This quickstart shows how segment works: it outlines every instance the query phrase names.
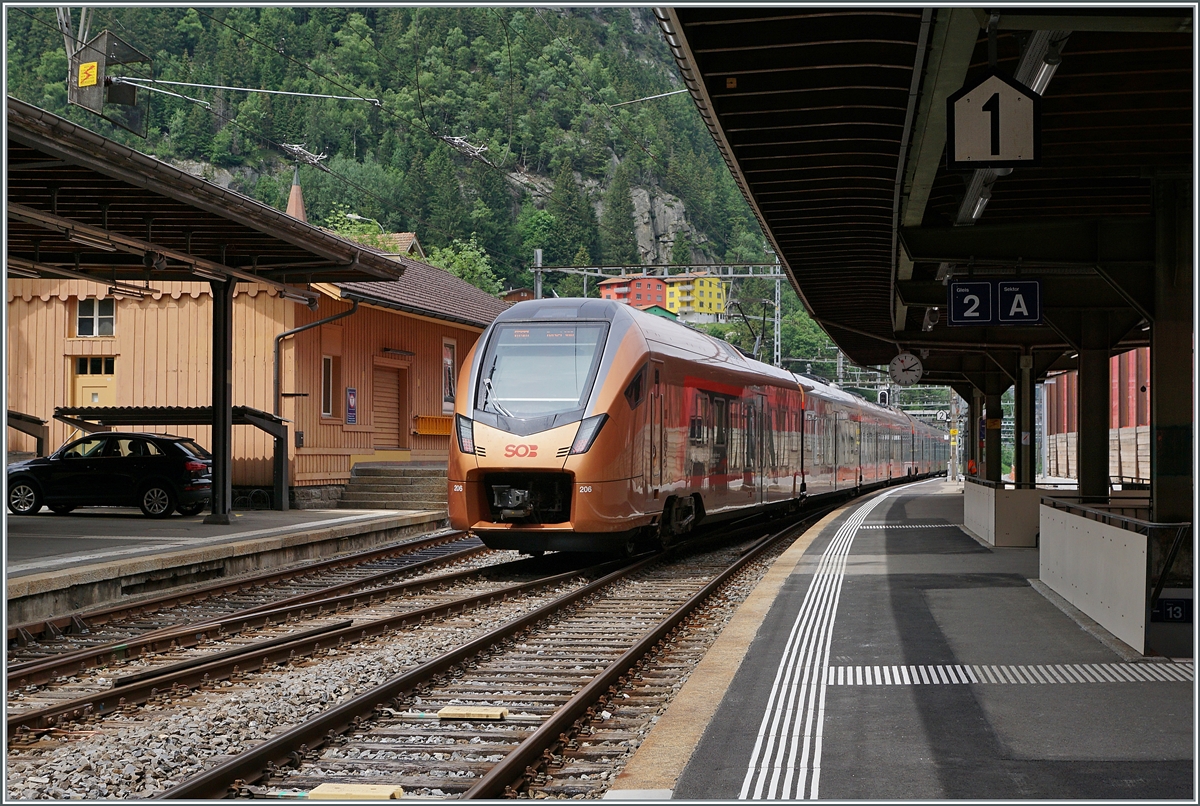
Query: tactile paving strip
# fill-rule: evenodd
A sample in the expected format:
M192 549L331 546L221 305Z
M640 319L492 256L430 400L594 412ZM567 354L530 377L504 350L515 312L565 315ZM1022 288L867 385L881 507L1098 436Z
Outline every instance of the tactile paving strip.
M889 686L986 684L1060 684L1083 683L1190 682L1194 681L1194 665L1190 663L1112 663L1096 664L996 665L949 665L827 666L824 684L830 686L854 686L877 685Z

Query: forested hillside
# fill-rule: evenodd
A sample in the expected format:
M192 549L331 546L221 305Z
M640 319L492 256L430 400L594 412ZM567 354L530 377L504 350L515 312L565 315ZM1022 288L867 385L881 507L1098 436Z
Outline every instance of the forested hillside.
M687 94L618 105L683 87L650 9L318 7L158 8L95 8L91 35L107 28L153 58L153 68L129 70L128 75L194 84L344 96L339 100L160 84L150 98L149 132L144 141L66 104L67 59L53 8L8 8L8 93L164 159L195 164L209 176L226 171L232 187L282 209L285 205L295 163L282 144L302 144L309 153L326 155L320 166L300 165L309 221L349 233L388 231L415 231L438 265L467 264L485 286L526 285L534 248L541 248L546 266L766 262L766 242ZM787 289L784 354L814 357L826 341ZM753 316L773 290L766 281L746 281L733 290ZM579 277L551 274L548 285L564 295L582 293ZM754 342L743 323L731 319L730 336L747 347Z

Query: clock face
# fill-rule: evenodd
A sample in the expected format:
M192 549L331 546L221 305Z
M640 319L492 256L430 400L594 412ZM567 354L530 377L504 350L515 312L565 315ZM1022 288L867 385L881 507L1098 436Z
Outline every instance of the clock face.
M918 382L923 374L923 367L919 359L913 354L905 352L897 355L889 364L889 375L894 382L900 385L910 385Z

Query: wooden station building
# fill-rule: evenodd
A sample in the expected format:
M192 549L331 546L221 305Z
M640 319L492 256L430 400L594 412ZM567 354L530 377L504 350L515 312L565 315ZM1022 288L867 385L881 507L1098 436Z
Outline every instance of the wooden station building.
M288 421L286 476L294 501L321 497L316 490L345 484L355 462L442 461L448 456L453 389L459 364L487 324L508 305L439 268L357 244L162 163L28 105L9 99L10 243L7 258L7 409L50 421L47 451L71 437L75 428L53 418L60 408L125 409L221 407L214 394L214 342L222 329L215 293L230 295L229 403L275 414ZM228 457L230 485L272 487L274 439L263 430L233 427ZM212 425L166 425L147 421L138 430L186 434L218 453ZM10 427L6 444L10 455L35 451L35 438ZM73 181L102 185L86 199L74 192ZM269 272L263 266L282 263L299 268ZM278 399L275 386L278 339Z

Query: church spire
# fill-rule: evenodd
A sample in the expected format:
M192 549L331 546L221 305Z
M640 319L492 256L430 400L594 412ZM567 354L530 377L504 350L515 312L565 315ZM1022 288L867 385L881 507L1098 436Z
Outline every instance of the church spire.
M287 208L287 214L304 222L307 223L307 219L302 192L299 181L299 167L297 163L294 171L293 182L290 191Z

